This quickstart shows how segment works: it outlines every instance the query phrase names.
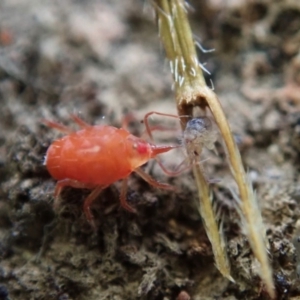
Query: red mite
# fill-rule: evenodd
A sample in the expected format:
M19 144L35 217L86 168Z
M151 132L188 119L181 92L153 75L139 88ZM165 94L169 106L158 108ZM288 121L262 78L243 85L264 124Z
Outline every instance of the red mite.
M120 200L122 207L131 212L136 212L126 201L127 186L127 179L132 172L135 172L151 185L155 187L174 191L174 187L167 184L158 182L142 170L140 167L151 159L162 153L167 152L180 146L161 146L155 145L133 135L125 129L102 125L91 126L73 114L72 119L80 126L81 130L77 131L73 131L63 125L51 121L45 120L44 123L49 126L67 134L67 135L53 142L48 149L46 154L44 163L52 177L58 180L55 190L55 199L54 206L57 207L59 195L63 188L68 186L76 188L87 188L93 190L84 202L84 211L88 219L92 224L93 218L90 209L91 204L104 189L116 181L123 179L120 196ZM162 114L154 112L150 112L145 116L144 121L148 132L151 137L151 129L148 124L148 117L152 114Z

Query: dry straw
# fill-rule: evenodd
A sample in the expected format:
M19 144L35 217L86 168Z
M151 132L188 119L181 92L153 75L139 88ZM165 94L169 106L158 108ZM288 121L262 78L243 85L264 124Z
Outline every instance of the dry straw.
M156 0L152 2L156 13L159 32L169 62L175 85L176 100L178 115L188 115L193 117L195 109L202 111L204 115L210 112L221 134L227 157L229 168L237 184L239 192L238 203L241 214L243 230L247 236L254 255L260 264L260 275L270 296L274 299L275 293L272 272L267 253L268 244L262 219L252 187L243 167L240 154L232 135L229 125L217 96L206 84L203 75L203 67L200 63L196 53L195 44L187 16L187 8L184 0ZM214 253L216 265L222 274L230 280L234 281L230 272L230 267L226 251L225 241L222 230L218 224L212 202L212 194L208 183L199 164L193 164L193 171L197 186L200 204L199 209ZM184 118L181 123L183 132L189 119Z

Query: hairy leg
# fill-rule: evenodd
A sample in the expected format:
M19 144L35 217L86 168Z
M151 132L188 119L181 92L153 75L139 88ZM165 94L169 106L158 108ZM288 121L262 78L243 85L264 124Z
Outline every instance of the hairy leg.
M149 133L148 134L152 141L153 140L152 131L157 129L154 128L156 127L150 127L148 118L152 115L157 115L169 117L175 118L180 120L181 117L190 117L188 116L178 116L178 115L162 113L154 111L152 111L148 113L144 116L144 121L147 133Z
M176 189L175 187L165 183L161 183L152 178L150 175L145 172L140 168L138 168L133 172L135 172L147 182L151 185L157 188L165 189L167 190L176 191Z
M61 192L64 187L83 188L88 188L86 189L94 188L91 186L86 184L75 180L69 179L65 179L57 182L55 189L54 196L55 197L54 204L54 208L55 210L58 206L59 200L59 196Z
M185 159L180 163L176 166L174 170L170 170L166 169L166 168L163 164L161 160L157 157L155 159L160 167L163 171L165 173L169 176L170 176L174 177L179 175L186 171L188 171L191 169L192 165L193 164L188 164L188 160L187 158Z
M43 123L49 127L53 128L67 134L73 133L74 131L66 126L53 121L48 120L44 119L43 118L42 123Z
M74 122L83 129L89 127L91 127L91 125L90 125L84 121L76 115L75 114L71 114L71 117Z
M102 190L106 188L108 186L97 186L89 195L85 200L84 203L84 211L87 218L90 223L95 230L96 228L94 223L94 219L90 209L91 205L96 199L102 191Z
M126 177L122 182L122 186L120 194L120 202L122 207L128 211L134 213L136 213L136 210L129 205L126 198L127 192L128 179Z

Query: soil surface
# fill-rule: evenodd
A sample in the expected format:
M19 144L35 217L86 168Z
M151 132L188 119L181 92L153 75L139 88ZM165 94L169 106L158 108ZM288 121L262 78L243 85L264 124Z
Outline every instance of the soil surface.
M115 183L105 190L92 205L96 231L83 214L83 202L90 190L67 188L63 191L58 208L53 210L55 181L42 163L49 144L63 134L42 124L42 119L55 120L76 129L70 117L75 112L88 123L120 126L124 115L131 113L139 120L149 111L176 113L171 75L159 39L151 5L145 1L89 0L84 1L24 0L2 0L0 4L0 271L0 299L92 300L111 299L179 299L269 299L258 276L258 267L243 233L230 190L234 185L221 148L217 145L219 155L209 152L205 154L203 166L209 177L218 182L211 185L224 226L234 284L223 278L215 267L210 244L207 238L196 206L197 194L191 172L186 172L174 178L166 177L157 166L150 163L145 167L148 173L158 180L177 186L176 192L155 189L134 174L129 178L128 203L137 210L136 214L125 211L119 204L120 182ZM299 299L300 243L299 203L300 199L300 4L299 0L281 1L265 0L261 1L209 0L192 2L190 16L193 32L204 48L216 48L215 52L204 53L199 50L200 60L208 71L205 75L209 86L212 82L222 104L240 148L245 166L252 180L262 212L271 247L270 254L278 299ZM138 122L131 125L133 134L144 132L144 126ZM155 118L158 124L176 125L165 118ZM180 133L173 129L171 135L180 140Z

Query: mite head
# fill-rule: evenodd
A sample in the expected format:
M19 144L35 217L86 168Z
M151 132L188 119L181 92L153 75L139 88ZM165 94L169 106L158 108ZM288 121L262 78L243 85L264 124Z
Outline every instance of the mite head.
M131 167L133 170L139 167L144 164L151 159L152 150L151 149L151 145L147 142L144 140L139 138L132 135L130 135L127 139L127 157L130 162Z
M158 155L169 151L175 148L177 148L180 146L159 146L152 144L151 144L144 140L131 135L128 139L128 157L129 157L132 168L133 169L135 169L149 161L151 158L155 158Z

